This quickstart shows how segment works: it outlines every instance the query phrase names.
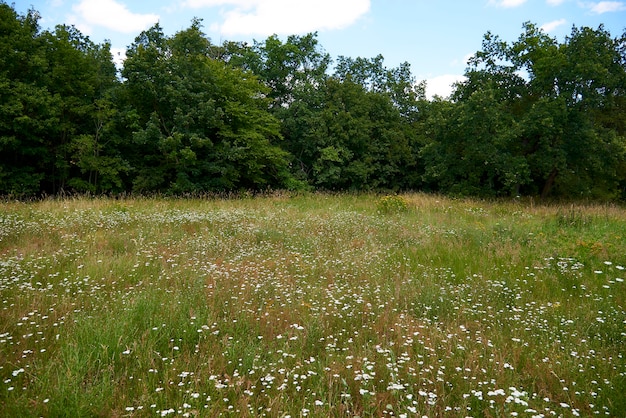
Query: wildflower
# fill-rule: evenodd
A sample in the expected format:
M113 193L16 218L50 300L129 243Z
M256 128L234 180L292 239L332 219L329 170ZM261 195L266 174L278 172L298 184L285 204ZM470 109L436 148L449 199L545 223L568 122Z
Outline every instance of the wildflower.
M404 386L402 384L398 383L390 383L387 388L387 390L403 390L404 388Z
M505 393L503 389L497 389L494 391L488 391L487 395L490 396L499 396L497 395L504 396L505 394Z

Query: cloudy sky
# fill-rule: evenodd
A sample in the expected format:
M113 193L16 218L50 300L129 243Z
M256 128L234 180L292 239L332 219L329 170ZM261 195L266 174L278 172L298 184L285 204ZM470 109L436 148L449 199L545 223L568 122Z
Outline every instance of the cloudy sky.
M480 48L483 35L489 30L507 41L518 39L524 22L531 21L561 41L571 31L572 25L596 27L602 24L616 37L626 29L626 1L534 0L185 0L153 0L149 1L117 0L16 0L15 9L22 14L32 7L41 13L41 27L47 29L61 23L73 24L97 43L110 39L114 51L123 56L123 51L141 31L159 22L167 35L188 28L193 17L203 18L204 32L217 44L225 40L242 41L263 40L272 33L282 36L317 31L320 43L331 56L370 57L383 54L387 66L394 67L405 61L410 62L413 73L418 80L428 80L428 94L449 95L450 83L460 78L466 66L466 59Z

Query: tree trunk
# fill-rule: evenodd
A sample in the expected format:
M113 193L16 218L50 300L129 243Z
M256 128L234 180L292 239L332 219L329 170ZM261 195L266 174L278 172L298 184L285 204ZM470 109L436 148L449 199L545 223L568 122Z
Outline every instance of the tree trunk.
M548 177L545 183L541 194L541 198L542 200L546 198L549 194L550 193L553 186L558 173L558 169L554 168Z

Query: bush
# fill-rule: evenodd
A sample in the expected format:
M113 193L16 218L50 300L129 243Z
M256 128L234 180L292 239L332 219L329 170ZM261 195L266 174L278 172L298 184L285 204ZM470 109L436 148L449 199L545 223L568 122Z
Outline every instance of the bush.
M388 195L379 199L377 205L378 212L382 214L387 214L402 213L408 211L409 207L409 203L404 197L396 195Z

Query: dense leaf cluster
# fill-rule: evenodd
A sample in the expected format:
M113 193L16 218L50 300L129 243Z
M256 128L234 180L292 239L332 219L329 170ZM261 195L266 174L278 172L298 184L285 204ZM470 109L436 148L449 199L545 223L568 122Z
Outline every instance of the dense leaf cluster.
M36 10L21 16L4 2L0 3L0 194L18 196L71 192L90 193L196 193L279 188L339 190L425 190L468 195L529 195L615 199L626 198L626 34L614 39L605 29L575 28L562 44L528 22L518 40L509 44L487 32L482 47L470 60L465 79L448 99L426 100L424 83L416 82L407 63L387 69L382 55L370 59L339 56L334 63L318 43L315 34L288 37L284 42L276 36L251 44L232 42L215 45L202 33L200 19L193 20L189 28L167 37L158 24L140 34L129 48L122 69L116 69L108 42L97 46L74 27L59 25L52 31L41 31Z

